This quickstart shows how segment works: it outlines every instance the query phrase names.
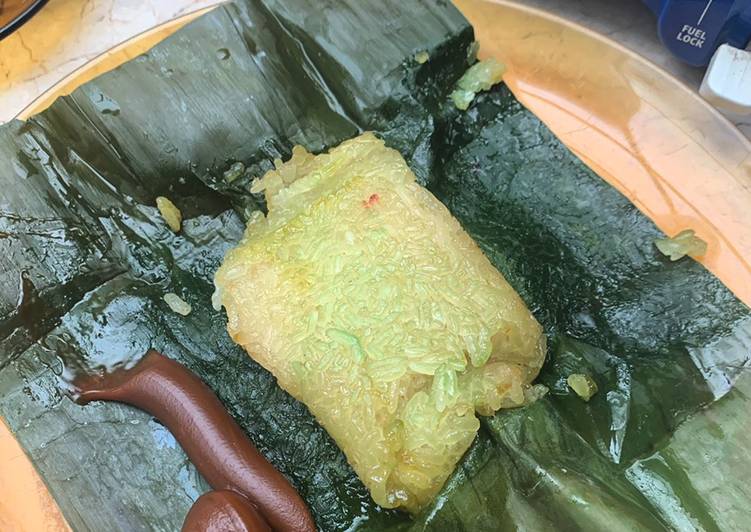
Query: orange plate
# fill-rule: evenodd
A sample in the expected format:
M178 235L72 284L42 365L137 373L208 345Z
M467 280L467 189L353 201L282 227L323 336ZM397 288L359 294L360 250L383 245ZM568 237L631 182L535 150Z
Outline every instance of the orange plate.
M495 56L510 67L504 79L518 99L546 123L557 136L589 166L628 197L665 232L671 235L690 227L709 243L708 253L701 261L747 304L751 304L751 143L731 124L694 93L664 71L605 37L546 13L503 0L455 0L456 5L472 23L481 46L480 57ZM11 494L20 488L31 491L16 504L0 506L0 524L27 523L16 531L59 530L64 527L48 494L38 492L39 481L32 467L0 423L0 500L11 500ZM21 113L21 119L44 109L59 95L68 93L80 84L142 52L188 21L184 18L137 37L65 78Z
M690 227L708 243L708 252L700 261L747 304L751 306L751 143L728 121L690 89L656 66L605 37L546 13L503 0L455 0L456 4L473 25L481 45L480 56L493 56L505 62L509 68L504 80L520 101L531 110L578 156L597 173L623 193L664 232L671 236Z

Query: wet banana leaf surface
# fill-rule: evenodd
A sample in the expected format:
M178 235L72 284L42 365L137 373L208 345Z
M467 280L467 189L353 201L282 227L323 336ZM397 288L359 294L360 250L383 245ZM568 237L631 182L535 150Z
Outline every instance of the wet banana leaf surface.
M210 385L260 450L298 488L322 530L693 530L733 530L747 522L748 477L747 378L740 377L749 362L751 314L720 282L688 257L674 263L657 251L652 242L663 235L632 204L583 165L502 85L478 96L466 112L457 110L448 96L473 59L473 30L452 5L439 1L395 2L246 0L218 7L133 61L90 82L25 123L16 122L0 127L0 411L34 462L74 530L178 530L191 503L208 488L167 430L147 414L119 404L75 405L64 387L71 375L132 365L150 346L187 365ZM273 378L228 338L224 313L211 308L212 278L225 252L239 240L249 213L265 206L248 186L299 143L314 152L370 129L402 153L422 183L446 204L530 307L550 338L548 358L539 379L551 392L533 405L483 418L481 432L432 506L415 518L376 506L333 442L304 407L280 389ZM167 196L181 209L185 222L177 235L166 226L155 206L156 196ZM570 374L590 375L598 392L586 403L566 385ZM172 312L162 298L171 291L193 306L187 317Z

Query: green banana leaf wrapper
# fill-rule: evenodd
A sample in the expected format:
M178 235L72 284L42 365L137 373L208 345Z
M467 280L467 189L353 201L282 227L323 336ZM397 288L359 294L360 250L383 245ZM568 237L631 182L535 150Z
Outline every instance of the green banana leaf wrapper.
M721 283L690 258L671 263L652 244L662 234L628 200L590 171L501 85L479 95L465 113L454 108L448 95L473 59L473 28L450 3L438 0L363 2L359 0L242 0L219 7L129 63L86 84L25 123L15 122L0 127L0 410L75 530L178 530L189 507L208 487L167 430L149 415L118 403L74 404L63 385L72 374L128 366L153 347L188 366L210 385L260 450L300 490L321 530L736 530L748 527L751 467L748 410L751 313ZM444 202L528 304L550 338L548 359L538 380L550 388L549 395L530 406L483 418L477 438L433 504L417 517L377 507L336 446L303 405L289 396L225 334L225 314L211 309L212 277L225 252L239 240L249 213L264 206L248 185L298 144L318 152L369 129L402 153L422 183ZM153 206L157 195L169 196L187 219L180 234L170 232ZM586 403L565 385L572 372L591 375L600 391ZM170 291L190 302L193 312L185 317L172 313L161 298ZM430 55L424 64L414 58L422 51Z

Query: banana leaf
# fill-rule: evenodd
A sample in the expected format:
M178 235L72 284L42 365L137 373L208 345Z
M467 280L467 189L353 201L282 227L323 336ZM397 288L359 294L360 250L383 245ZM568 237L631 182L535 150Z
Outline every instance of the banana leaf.
M690 258L672 263L653 248L662 233L627 200L583 165L503 85L478 96L466 113L455 109L448 95L473 58L473 29L452 5L438 0L367 2L355 0L237 0L203 16L138 58L88 83L29 120L0 128L0 410L75 530L178 530L190 505L208 487L167 430L147 414L119 404L75 405L64 387L71 374L130 365L151 346L186 364L210 385L267 458L288 477L308 503L320 530L590 530L739 529L747 520L748 432L742 416L748 407L748 378L735 383L749 363L751 313L716 279ZM249 213L265 205L247 186L299 143L318 152L369 129L400 150L423 184L451 209L544 325L551 349L539 380L550 388L549 395L531 406L483 418L479 435L434 503L416 518L375 505L338 448L304 407L279 388L272 376L232 343L225 331L225 315L211 308L212 277L225 252L238 241ZM182 232L174 234L162 222L153 203L159 194L172 198L186 218ZM570 373L588 373L600 391L585 403L564 382ZM194 309L186 318L171 312L161 297L169 291L181 295ZM414 59L419 52L429 53L426 64Z

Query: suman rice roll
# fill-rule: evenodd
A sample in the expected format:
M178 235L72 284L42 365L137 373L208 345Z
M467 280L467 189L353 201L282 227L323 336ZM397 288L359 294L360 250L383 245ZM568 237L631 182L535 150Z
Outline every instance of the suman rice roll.
M265 193L269 215L255 212L239 245L228 253L216 275L215 305L226 307L230 336L277 378L279 385L305 404L340 447L378 505L416 512L434 497L472 441L480 425L475 413L488 416L500 408L520 406L544 359L545 343L541 328L517 294L448 211L429 191L419 185L401 155L368 132L316 157L297 145L288 162L275 161L276 168L254 183L252 190Z

